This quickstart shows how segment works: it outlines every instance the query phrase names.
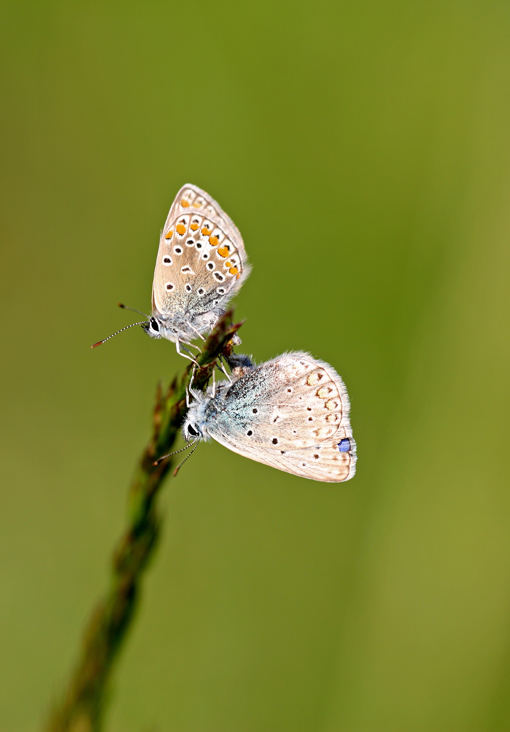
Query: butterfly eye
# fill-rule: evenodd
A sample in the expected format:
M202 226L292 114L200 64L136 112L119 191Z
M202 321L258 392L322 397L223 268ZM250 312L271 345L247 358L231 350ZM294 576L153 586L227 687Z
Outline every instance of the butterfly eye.
M192 436L198 436L199 433L195 429L192 425L188 425L188 433Z
M150 326L152 330L159 333L159 324L157 320L153 317L150 320Z

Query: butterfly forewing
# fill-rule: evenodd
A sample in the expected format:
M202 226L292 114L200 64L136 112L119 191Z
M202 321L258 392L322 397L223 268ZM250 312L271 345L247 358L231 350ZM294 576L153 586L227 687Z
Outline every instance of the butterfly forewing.
M306 353L294 352L280 356L249 371L222 394L218 400L217 413L207 426L208 433L219 442L234 451L258 461L303 477L330 482L339 482L351 478L355 473L356 449L349 421L350 407L346 389L340 377L330 365L315 359Z
M249 271L243 240L237 228L216 202L204 191L188 183L178 193L173 203L161 236L154 275L152 300L154 313L163 318L189 318L190 322L207 312L223 310L230 297L238 290Z

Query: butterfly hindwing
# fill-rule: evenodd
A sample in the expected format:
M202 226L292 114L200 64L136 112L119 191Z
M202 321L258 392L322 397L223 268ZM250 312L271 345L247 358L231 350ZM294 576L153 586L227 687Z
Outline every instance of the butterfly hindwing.
M188 321L201 331L205 329L205 322L209 326L225 308L228 301L239 288L249 272L245 247L239 231L232 221L216 202L204 191L191 184L185 184L178 193L172 205L161 236L154 274L152 298L154 315L164 320Z
M351 478L355 474L356 448L349 420L350 405L346 389L340 377L330 365L302 352L294 352L281 355L248 371L231 386L224 388L212 402L213 418L207 420L206 429L210 436L233 451L255 460L303 477L330 482L339 482Z

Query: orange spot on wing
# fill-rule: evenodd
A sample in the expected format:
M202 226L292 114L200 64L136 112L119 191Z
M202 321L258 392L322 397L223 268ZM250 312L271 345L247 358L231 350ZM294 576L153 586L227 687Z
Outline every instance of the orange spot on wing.
M197 202L194 202L193 205L193 207L199 209L197 208L201 208L201 204Z
M173 229L169 230L165 237L168 241L173 235Z
M219 242L219 241L218 237L214 236L210 236L209 239L209 241L212 246L216 246Z
M211 229L208 228L204 226L201 231L202 235L207 236L208 236L212 233Z
M226 258L229 254L229 249L226 247L219 247L217 251L220 256Z
M176 227L177 232L181 235L182 235L185 233L186 229L185 225L181 224L178 224Z
M194 223L192 225L191 223L190 229L194 231L198 230L199 226L198 224Z
M225 262L225 265L224 265L227 269L231 267L232 265L230 261Z
M239 271L237 267L233 267L229 269L230 274L234 275L238 275L239 277Z
M181 207L182 207L186 208L190 206L190 202L184 199L182 200L181 201Z

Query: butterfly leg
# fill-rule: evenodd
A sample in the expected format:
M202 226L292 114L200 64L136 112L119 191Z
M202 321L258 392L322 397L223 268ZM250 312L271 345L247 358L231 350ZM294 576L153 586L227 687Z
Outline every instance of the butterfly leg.
M196 334L202 341L205 341L206 339L200 332L199 330L194 327L191 323L187 322L187 324Z
M186 346L188 347L192 347L196 349L198 353L202 353L202 352L199 346L194 343L190 342L186 342Z
M193 390L192 386L196 373L196 365L193 366L192 375L190 381L186 389L186 404L189 409L191 402L191 397L196 400L200 397L200 392L197 390Z
M223 363L222 356L220 355L217 360L217 366L219 369L226 377L230 384L231 382L232 384L232 380L229 373L227 372Z
M185 350L181 350L181 343L177 338L176 345L176 350L178 354L186 358L196 365L196 366L200 366L199 365L197 361L186 347L184 345L183 348Z

